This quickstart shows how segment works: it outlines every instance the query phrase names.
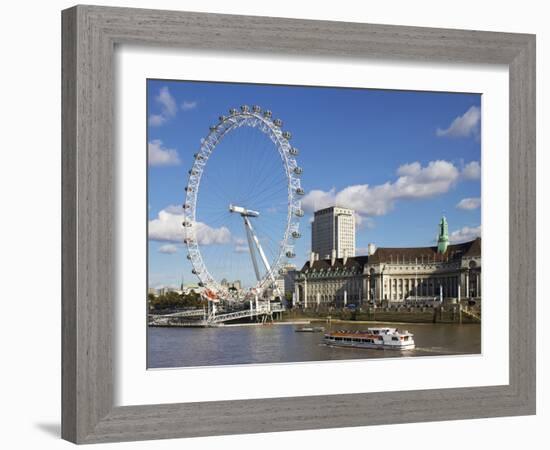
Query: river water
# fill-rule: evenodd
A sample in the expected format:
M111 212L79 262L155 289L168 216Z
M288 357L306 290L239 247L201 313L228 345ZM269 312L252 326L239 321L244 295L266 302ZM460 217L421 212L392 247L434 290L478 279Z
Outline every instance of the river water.
M148 368L159 368L246 364L358 359L408 356L428 356L462 354L479 354L481 350L481 325L475 324L382 324L333 323L331 327L326 326L325 330L333 329L360 330L372 326L382 326L395 327L413 332L416 346L414 350L403 351L371 349L360 349L329 347L322 344L323 333L298 333L294 330L302 325L281 324L250 326L230 326L207 328L172 328L148 327Z

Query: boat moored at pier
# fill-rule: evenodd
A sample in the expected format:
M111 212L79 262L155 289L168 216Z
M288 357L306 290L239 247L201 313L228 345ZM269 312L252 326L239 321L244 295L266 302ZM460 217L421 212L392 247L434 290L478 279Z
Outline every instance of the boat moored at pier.
M405 330L401 331L396 328L389 328L384 327L380 328L369 328L364 331L357 331L341 330L335 331L325 334L324 339L325 344L332 346L360 348L366 348L371 349L375 348L380 349L410 350L415 348L415 343L413 338L413 334Z

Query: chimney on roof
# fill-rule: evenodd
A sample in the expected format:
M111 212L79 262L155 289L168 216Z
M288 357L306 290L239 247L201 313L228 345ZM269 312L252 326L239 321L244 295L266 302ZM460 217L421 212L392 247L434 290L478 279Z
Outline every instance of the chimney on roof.
M316 259L316 254L313 252L311 252L310 255L310 260L309 258L310 266L311 267L312 267L314 262Z
M368 249L367 252L368 256L370 256L374 254L376 250L376 247L374 243L369 243L367 249Z
M315 254L314 258L316 262L317 261L319 260L319 253L315 253Z
M346 263L348 258L348 252L346 248L344 249L343 250L343 265L345 266Z
M336 259L336 250L334 249L332 249L331 254L331 266L334 266Z

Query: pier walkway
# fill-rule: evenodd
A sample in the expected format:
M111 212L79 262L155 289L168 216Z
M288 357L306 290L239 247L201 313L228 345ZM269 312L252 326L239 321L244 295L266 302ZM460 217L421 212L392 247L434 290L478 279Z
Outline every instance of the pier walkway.
M230 321L247 318L257 318L264 322L272 319L274 313L281 313L285 311L284 305L268 307L263 305L259 307L247 309L226 313L217 314L213 313L208 314L206 310L192 310L163 315L149 315L149 326L191 326L200 327L221 325ZM185 318L191 318L194 317L202 317L202 320L182 321L178 319Z

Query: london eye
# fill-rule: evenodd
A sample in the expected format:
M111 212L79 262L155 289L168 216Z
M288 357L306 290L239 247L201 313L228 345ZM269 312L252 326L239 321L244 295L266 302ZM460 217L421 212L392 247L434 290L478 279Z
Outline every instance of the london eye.
M304 194L300 180L302 169L297 163L298 149L291 144L291 132L283 130L283 120L273 118L271 111L245 105L237 109L230 109L228 115L221 115L216 123L210 126L208 134L201 140L200 147L194 157L185 189L184 218L185 243L187 247L187 257L204 295L210 300L240 301L253 296L265 299L284 297L276 281L284 272L286 266L295 256L294 242L300 238L299 219L304 215L299 198Z

